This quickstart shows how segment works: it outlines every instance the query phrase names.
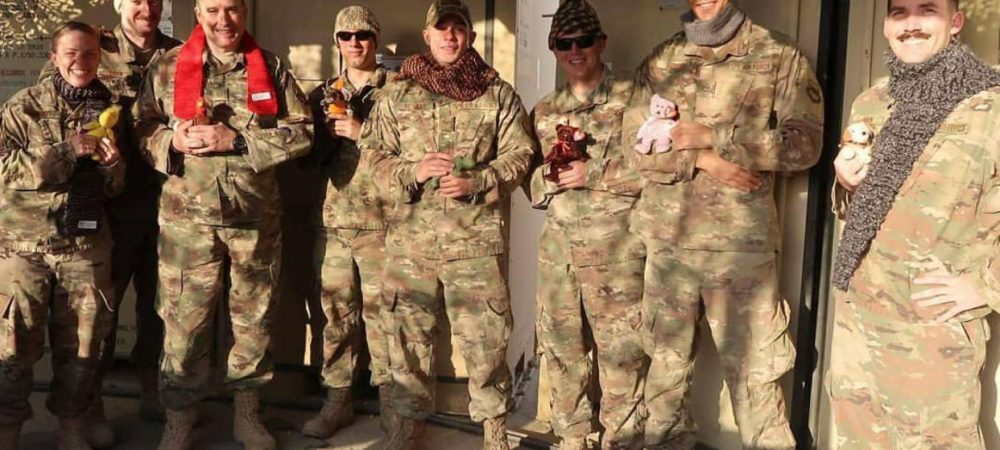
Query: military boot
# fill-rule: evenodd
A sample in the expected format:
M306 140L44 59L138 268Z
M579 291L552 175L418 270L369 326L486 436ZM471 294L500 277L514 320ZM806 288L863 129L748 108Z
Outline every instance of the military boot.
M0 426L0 450L18 450L18 442L21 429L21 425L11 425L7 426Z
M233 432L235 440L243 444L246 450L276 450L276 442L261 422L258 415L259 401L257 390L248 389L234 391L234 421Z
M105 413L103 400L100 395L96 395L94 402L86 417L86 428L85 432L87 441L92 447L99 449L111 448L115 443L115 434L114 429L107 420Z
M164 422L165 418L165 414L164 409L160 401L158 385L159 381L159 370L155 368L153 369L144 369L140 370L141 399L140 404L139 414L142 419L149 421Z
M424 422L404 417L397 416L392 432L382 446L382 450L418 450L422 449L422 438L425 426Z
M586 437L575 437L573 438L563 438L559 446L559 450L590 450Z
M166 425L157 450L189 450L192 445L192 431L194 427L197 415L196 409L192 406L181 410L165 409Z
M506 417L501 416L496 418L488 419L483 422L484 433L483 450L509 450L510 448L507 439Z
M379 388L379 400L380 426L385 433L390 433L395 427L395 423L398 418L395 413L395 410L391 401L391 386L387 385L381 385Z
M327 439L331 437L340 429L350 424L354 419L353 405L351 399L350 388L328 389L327 399L318 415L306 422L301 430L304 435L321 439Z
M58 450L91 450L94 448L88 443L84 429L86 424L83 419L79 418L59 418Z

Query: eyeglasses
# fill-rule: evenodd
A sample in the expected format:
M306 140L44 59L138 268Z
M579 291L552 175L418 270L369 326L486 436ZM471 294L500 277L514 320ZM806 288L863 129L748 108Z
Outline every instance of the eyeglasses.
M585 35L572 38L558 38L554 39L554 49L561 51L568 51L572 49L573 44L576 44L577 48L582 49L587 49L593 46L599 38L604 37L597 34L591 34L589 35Z
M364 31L350 32L343 31L336 33L337 40L344 42L348 42L355 38L360 42L365 41L369 41L373 39L375 35L372 31Z

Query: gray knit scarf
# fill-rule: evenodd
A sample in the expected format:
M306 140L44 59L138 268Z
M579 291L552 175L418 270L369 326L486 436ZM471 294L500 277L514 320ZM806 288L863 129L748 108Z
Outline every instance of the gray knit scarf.
M712 19L704 21L698 20L691 10L683 14L681 18L686 37L691 42L699 46L716 47L729 42L736 34L746 19L746 14L732 3L728 3L717 16Z
M885 58L890 74L889 93L895 104L888 120L876 138L873 151L873 159L868 173L853 196L847 212L847 219L833 273L833 285L846 292L853 275L869 248L890 209L901 186L911 173L913 166L941 125L960 102L976 94L1000 85L1000 73L983 63L965 45L954 39L946 48L926 62L915 64L904 64L889 51Z

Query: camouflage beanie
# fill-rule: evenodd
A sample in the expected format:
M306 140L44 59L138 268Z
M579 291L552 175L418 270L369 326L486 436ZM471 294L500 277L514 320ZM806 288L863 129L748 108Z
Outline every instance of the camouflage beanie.
M549 49L554 49L556 37L579 33L584 34L595 34L603 36L604 34L602 30L599 18L594 8L585 0L567 0L560 5L553 18L548 41Z
M347 6L338 13L335 20L334 35L342 31L349 31L353 32L362 31L368 31L372 32L378 37L380 34L380 26L373 12L362 6Z

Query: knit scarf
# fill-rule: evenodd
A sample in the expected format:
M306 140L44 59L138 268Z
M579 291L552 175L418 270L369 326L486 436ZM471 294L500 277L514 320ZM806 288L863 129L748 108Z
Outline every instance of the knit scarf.
M746 14L732 3L728 3L713 19L704 21L698 20L692 11L685 12L681 18L686 38L697 46L717 47L730 41L736 34L746 19Z
M870 246L892 206L901 186L911 173L914 164L944 121L961 102L976 94L1000 85L1000 73L983 63L965 45L954 39L944 50L923 63L907 64L900 61L890 52L886 54L886 63L890 72L889 93L895 103L889 118L875 140L871 165L868 173L853 196L847 212L847 219L833 273L833 285L839 289L846 291L853 275Z
M196 24L192 33L181 49L176 66L174 78L175 87L174 102L174 115L184 121L196 117L198 100L203 96L204 72L204 55L207 39L202 27ZM241 50L245 56L247 75L247 107L250 112L260 115L277 115L278 111L277 93L262 51L250 34L244 31L241 41Z
M66 81L57 69L52 77L52 80L58 95L66 101L74 109L83 104L82 115L81 119L84 124L96 120L103 111L110 106L112 94L96 77L90 84L82 88L75 87Z
M469 48L455 63L447 66L441 66L428 54L420 54L409 57L403 63L397 80L415 79L420 86L436 94L460 101L470 101L480 97L499 76L498 72L488 65L473 48Z

